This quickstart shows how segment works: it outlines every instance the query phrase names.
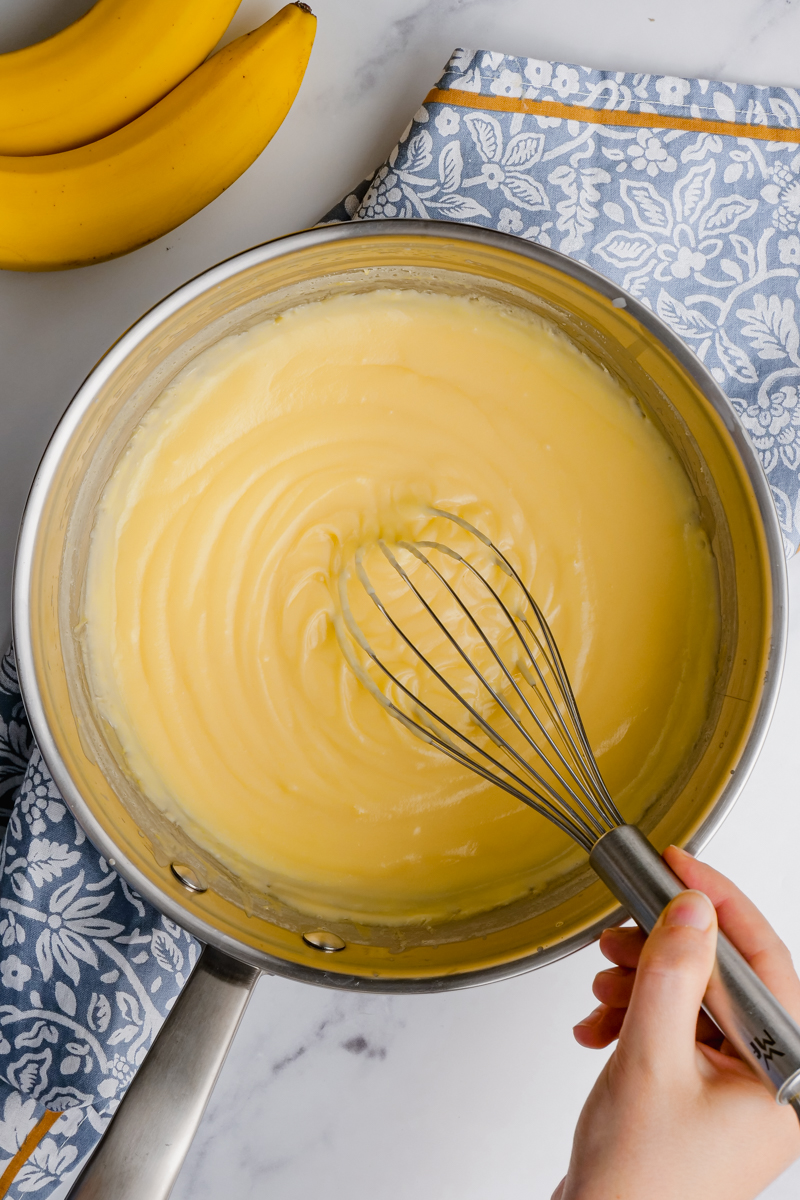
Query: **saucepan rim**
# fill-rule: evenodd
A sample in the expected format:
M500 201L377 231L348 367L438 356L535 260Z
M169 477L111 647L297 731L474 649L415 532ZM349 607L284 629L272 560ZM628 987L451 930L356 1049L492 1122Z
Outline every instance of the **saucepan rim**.
M180 309L241 272L307 249L353 239L412 238L447 238L465 245L495 248L535 261L577 281L611 303L622 300L628 313L662 345L697 386L730 435L755 496L769 559L772 611L768 666L752 725L736 768L707 817L686 844L691 852L699 852L724 821L745 786L766 737L778 697L787 639L788 589L782 536L774 502L761 463L728 399L701 361L650 308L597 272L558 251L494 230L442 221L407 219L368 221L321 226L282 236L224 260L174 290L150 309L113 344L87 376L56 427L40 462L23 514L14 564L12 623L20 686L31 727L41 752L69 808L97 848L150 903L204 941L266 972L324 986L388 993L430 992L473 986L533 970L582 948L624 915L620 908L557 944L507 963L462 972L410 978L355 976L293 962L260 951L219 930L169 895L127 859L105 827L99 824L73 780L52 736L37 683L31 616L29 607L36 540L47 492L66 447L101 388L137 346Z

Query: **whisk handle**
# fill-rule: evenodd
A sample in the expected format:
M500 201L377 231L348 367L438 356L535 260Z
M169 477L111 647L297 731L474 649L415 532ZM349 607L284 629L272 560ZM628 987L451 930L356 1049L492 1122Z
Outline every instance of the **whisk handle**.
M800 1029L722 932L718 936L716 965L704 1002L705 1008L744 1060L751 1063L768 1088L780 1103L791 1103L800 1118ZM638 828L624 824L601 837L591 852L590 862L594 870L645 932L649 933L664 908L685 887Z

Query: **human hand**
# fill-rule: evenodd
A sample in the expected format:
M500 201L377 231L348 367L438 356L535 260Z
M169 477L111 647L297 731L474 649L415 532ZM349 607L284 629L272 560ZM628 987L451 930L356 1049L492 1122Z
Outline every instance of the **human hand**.
M752 1200L800 1154L800 1125L792 1107L780 1106L700 1007L714 965L717 923L795 1020L800 1020L800 984L788 951L756 907L724 876L673 846L663 856L688 889L671 902L647 939L636 927L605 930L600 941L601 952L617 966L598 973L592 988L601 1005L573 1030L580 1045L600 1049L620 1039L584 1105L576 1130L568 1173L551 1200Z

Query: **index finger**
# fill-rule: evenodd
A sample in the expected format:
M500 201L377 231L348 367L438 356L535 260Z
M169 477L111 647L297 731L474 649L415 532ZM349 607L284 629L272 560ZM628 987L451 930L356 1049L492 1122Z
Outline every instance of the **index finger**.
M600 939L600 950L605 957L618 966L628 968L636 968L645 942L645 934L636 926L627 926L623 927L615 927L604 930Z
M687 887L702 891L707 895L717 910L719 926L774 995L796 1018L800 1018L800 984L787 948L758 908L724 875L675 846L670 846L664 853L663 858Z

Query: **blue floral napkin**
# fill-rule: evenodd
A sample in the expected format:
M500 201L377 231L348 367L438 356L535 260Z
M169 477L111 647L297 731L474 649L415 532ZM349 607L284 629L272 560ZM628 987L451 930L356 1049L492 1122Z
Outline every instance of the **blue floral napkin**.
M418 216L479 224L557 248L599 270L654 309L707 364L743 420L771 483L789 554L800 543L800 346L796 310L800 278L800 91L601 70L459 49L385 163L327 215L326 222ZM67 810L31 737L10 654L0 669L0 798L8 825L0 862L0 1196L62 1200L83 1159L97 1141L197 959L199 943L144 902L92 847Z
M0 857L0 1195L55 1197L99 1137L198 958L199 944L177 925L151 908L100 856L67 809L33 741L19 692L13 656L9 651L0 664L0 801L7 827Z

